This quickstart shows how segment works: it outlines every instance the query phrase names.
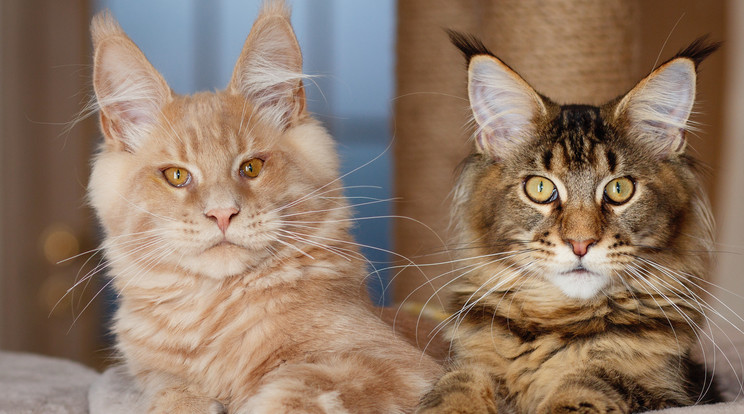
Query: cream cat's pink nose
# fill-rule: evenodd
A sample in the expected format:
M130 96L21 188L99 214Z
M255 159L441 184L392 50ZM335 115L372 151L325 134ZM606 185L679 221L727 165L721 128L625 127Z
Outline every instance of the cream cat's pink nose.
M215 218L218 226L220 230L224 233L228 227L233 216L238 214L239 210L231 207L232 208L219 208L210 210L204 214L207 216Z
M574 254L582 258L587 253L590 246L594 245L598 241L595 239L589 239L578 241L570 239L566 240L572 247Z

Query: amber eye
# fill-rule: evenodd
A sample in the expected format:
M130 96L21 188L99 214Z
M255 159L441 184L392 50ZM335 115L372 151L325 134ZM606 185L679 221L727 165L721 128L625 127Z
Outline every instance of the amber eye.
M630 178L622 177L623 178L618 178L611 181L605 186L604 193L604 199L611 204L619 205L628 201L634 193L634 183Z
M171 167L163 170L163 174L165 178L169 184L175 187L183 187L187 185L191 182L191 175L188 170L178 167Z
M239 171L242 176L250 178L254 178L258 176L263 166L264 162L262 159L257 158L253 158L241 164Z
M540 204L546 204L554 201L557 197L557 191L553 182L545 177L539 176L531 176L525 181L524 190L528 197L533 201Z

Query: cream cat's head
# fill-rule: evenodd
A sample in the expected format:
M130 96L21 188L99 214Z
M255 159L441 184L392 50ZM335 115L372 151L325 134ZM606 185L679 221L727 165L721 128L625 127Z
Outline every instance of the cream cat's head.
M494 290L520 289L551 297L547 292L558 292L577 301L620 292L663 292L668 295L684 293L687 275L705 276L704 262L710 242L710 220L705 199L694 171L694 160L685 153L685 133L695 97L697 65L717 47L698 41L656 69L628 93L602 106L560 105L537 93L518 75L474 39L453 32L452 39L469 61L469 97L476 125L475 152L467 161L455 196L464 252L499 265L479 282Z
M166 82L108 13L97 14L92 23L94 47L94 88L105 140L94 162L90 186L90 199L104 227L108 257L119 276L142 274L143 269L163 265L214 278L236 275L283 257L302 254L303 244L295 231L307 234L305 246L311 244L314 237L332 236L343 237L346 224L324 224L323 219L345 219L344 202L323 195L341 196L337 179L338 160L330 136L305 110L301 52L289 21L289 11L278 2L263 7L246 41L226 90L183 97L172 92Z

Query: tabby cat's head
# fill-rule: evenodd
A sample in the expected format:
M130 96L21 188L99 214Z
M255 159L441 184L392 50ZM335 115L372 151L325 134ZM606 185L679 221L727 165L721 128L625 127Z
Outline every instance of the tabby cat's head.
M184 96L176 95L110 15L104 12L95 17L91 26L94 45L94 86L105 142L94 162L89 195L107 233L106 248L115 273L139 275L146 269L168 266L215 278L238 274L273 259L302 254L303 242L297 232L304 233L307 246L321 234L328 237L344 231L346 224L325 225L323 219L335 218L342 222L346 212L337 181L338 160L330 136L305 110L301 52L289 21L289 11L278 1L264 6L244 45L227 89L222 91Z
M466 249L502 265L504 277L490 276L505 288L511 285L558 290L570 298L582 300L619 290L648 291L663 285L647 276L664 277L664 267L677 279L685 273L703 274L701 257L707 250L711 230L706 204L693 170L693 161L685 152L685 133L695 98L697 65L718 46L698 41L656 69L626 94L601 106L559 105L534 91L523 79L473 38L454 33L450 36L468 58L469 98L476 126L475 153L467 160L456 194L456 212ZM678 284L670 278L662 283Z

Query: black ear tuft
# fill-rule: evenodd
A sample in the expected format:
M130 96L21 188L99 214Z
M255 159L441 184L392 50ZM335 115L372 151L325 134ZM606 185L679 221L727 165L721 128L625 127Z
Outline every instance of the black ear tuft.
M709 35L705 35L696 39L688 46L684 49L679 51L679 52L666 62L679 58L687 58L693 61L697 69L700 63L710 55L720 48L723 42L713 42L709 41Z
M465 57L468 62L469 62L471 58L477 55L486 55L495 57L495 55L485 46L481 40L470 34L466 34L449 29L445 29L452 43L457 47L458 47Z

